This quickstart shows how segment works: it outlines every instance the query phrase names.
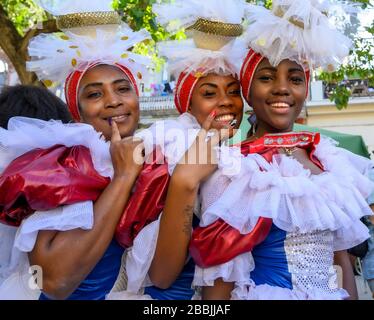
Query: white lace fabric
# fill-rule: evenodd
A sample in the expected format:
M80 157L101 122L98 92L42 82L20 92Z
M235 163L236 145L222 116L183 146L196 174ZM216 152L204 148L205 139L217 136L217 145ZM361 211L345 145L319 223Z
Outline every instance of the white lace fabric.
M103 176L112 178L113 170L109 149L109 143L105 141L101 134L94 129L91 125L80 123L74 123L64 124L58 120L45 121L36 119L21 117L14 117L9 120L8 131L0 127L0 147L4 152L0 152L0 173L15 159L21 155L31 150L38 148L45 149L59 144L68 147L80 145L87 147L90 151L95 169Z
M160 148L161 152L165 155L168 164L169 174L171 175L175 167L181 159L182 157L194 142L201 127L195 118L190 113L184 113L174 120L158 121L150 127L139 132L135 136L143 139L145 148L145 154L148 155L154 150L156 146Z
M65 231L78 228L89 229L93 228L93 205L91 201L88 201L70 205L62 206L52 210L42 211L37 211L32 215L24 220L19 228L11 227L0 224L1 249L0 260L0 299L37 299L39 295L40 291L29 286L31 279L31 274L29 270L30 265L28 260L27 253L33 250L37 239L38 232L42 230L48 230Z

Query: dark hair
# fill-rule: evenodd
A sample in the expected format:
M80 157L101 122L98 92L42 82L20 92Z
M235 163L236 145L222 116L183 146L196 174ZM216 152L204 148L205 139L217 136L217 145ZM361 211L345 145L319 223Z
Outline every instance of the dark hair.
M8 86L3 89L0 95L0 126L7 129L9 119L15 116L20 116L45 120L60 120L64 123L72 122L72 118L65 103L59 98L47 89L40 87L28 85L17 85L15 86Z

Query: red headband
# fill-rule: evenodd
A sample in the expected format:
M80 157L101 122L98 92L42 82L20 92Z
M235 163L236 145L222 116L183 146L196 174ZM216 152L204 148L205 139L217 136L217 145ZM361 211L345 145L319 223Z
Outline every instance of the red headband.
M255 72L257 68L260 63L265 57L258 53L257 53L252 49L250 49L242 65L240 76L240 80L244 99L248 102L252 80ZM305 71L306 85L306 98L308 95L309 84L310 78L310 70Z
M85 69L81 71L77 70L70 73L65 82L65 95L67 104L70 112L72 116L75 121L79 122L81 117L80 116L78 104L78 90L80 82L83 77L87 71L98 65L104 64L100 62L96 62L91 64ZM130 70L121 64L116 63L112 65L119 68L122 72L123 71L133 86L135 90L137 95L139 96L139 91L135 79Z
M188 108L190 104L192 93L196 84L200 77L200 76L196 77L195 74L182 72L179 77L177 82L175 95L174 99L175 103L177 109L181 114L187 112Z

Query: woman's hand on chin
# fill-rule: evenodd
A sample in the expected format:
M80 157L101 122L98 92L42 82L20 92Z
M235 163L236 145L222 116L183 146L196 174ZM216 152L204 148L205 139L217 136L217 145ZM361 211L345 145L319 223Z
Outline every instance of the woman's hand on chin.
M125 178L129 178L136 179L141 170L143 166L144 160L144 147L142 139L131 136L122 139L119 132L117 124L113 120L112 125L112 131L110 151L114 170L114 179L125 177Z
M216 170L218 163L217 155L215 149L221 142L229 138L230 133L230 129L229 127L218 130L212 129L212 123L215 117L215 112L213 111L207 118L202 125L202 128L199 132L194 142L184 155L176 167L173 174L173 178L177 178L187 186L192 189L197 188L201 182L205 180Z

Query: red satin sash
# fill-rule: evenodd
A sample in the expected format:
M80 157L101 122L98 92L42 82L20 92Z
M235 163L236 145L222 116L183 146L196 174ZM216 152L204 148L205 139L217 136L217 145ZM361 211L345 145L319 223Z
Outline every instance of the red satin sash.
M158 218L163 209L165 204L170 177L168 171L168 166L164 157L160 150L156 149L152 155L153 159L145 164L143 169L136 182L132 195L127 204L124 212L117 226L115 236L120 245L124 247L132 246L133 240L141 230L141 229Z
M270 230L272 224L272 220L268 218L260 218L252 231L245 235L241 234L238 230L232 227L222 220L220 219L206 227L197 227L193 232L190 244L189 251L195 262L198 266L205 268L221 264L228 261L245 252L249 252L266 238Z
M83 146L68 147L57 145L47 149L35 149L13 160L0 177L0 223L17 226L26 218L37 210L50 210L62 205L72 204L83 201L95 201L110 182L109 178L102 177L94 168L89 150ZM144 226L157 219L163 208L166 197L169 178L167 165L163 159L163 155L156 150L151 156L152 160L146 163L135 184L132 195L127 204L117 227L115 236L121 245L125 247L131 246L134 238Z
M90 200L94 201L98 198L102 191L109 183L110 179L100 176L94 168L89 150L85 147L81 146L75 146L68 148L61 145L56 145L47 149L36 149L26 153L16 159L8 166L0 177L0 222L11 225L16 226L20 225L21 221L37 210L47 210L55 208L61 205L71 204L83 201Z

